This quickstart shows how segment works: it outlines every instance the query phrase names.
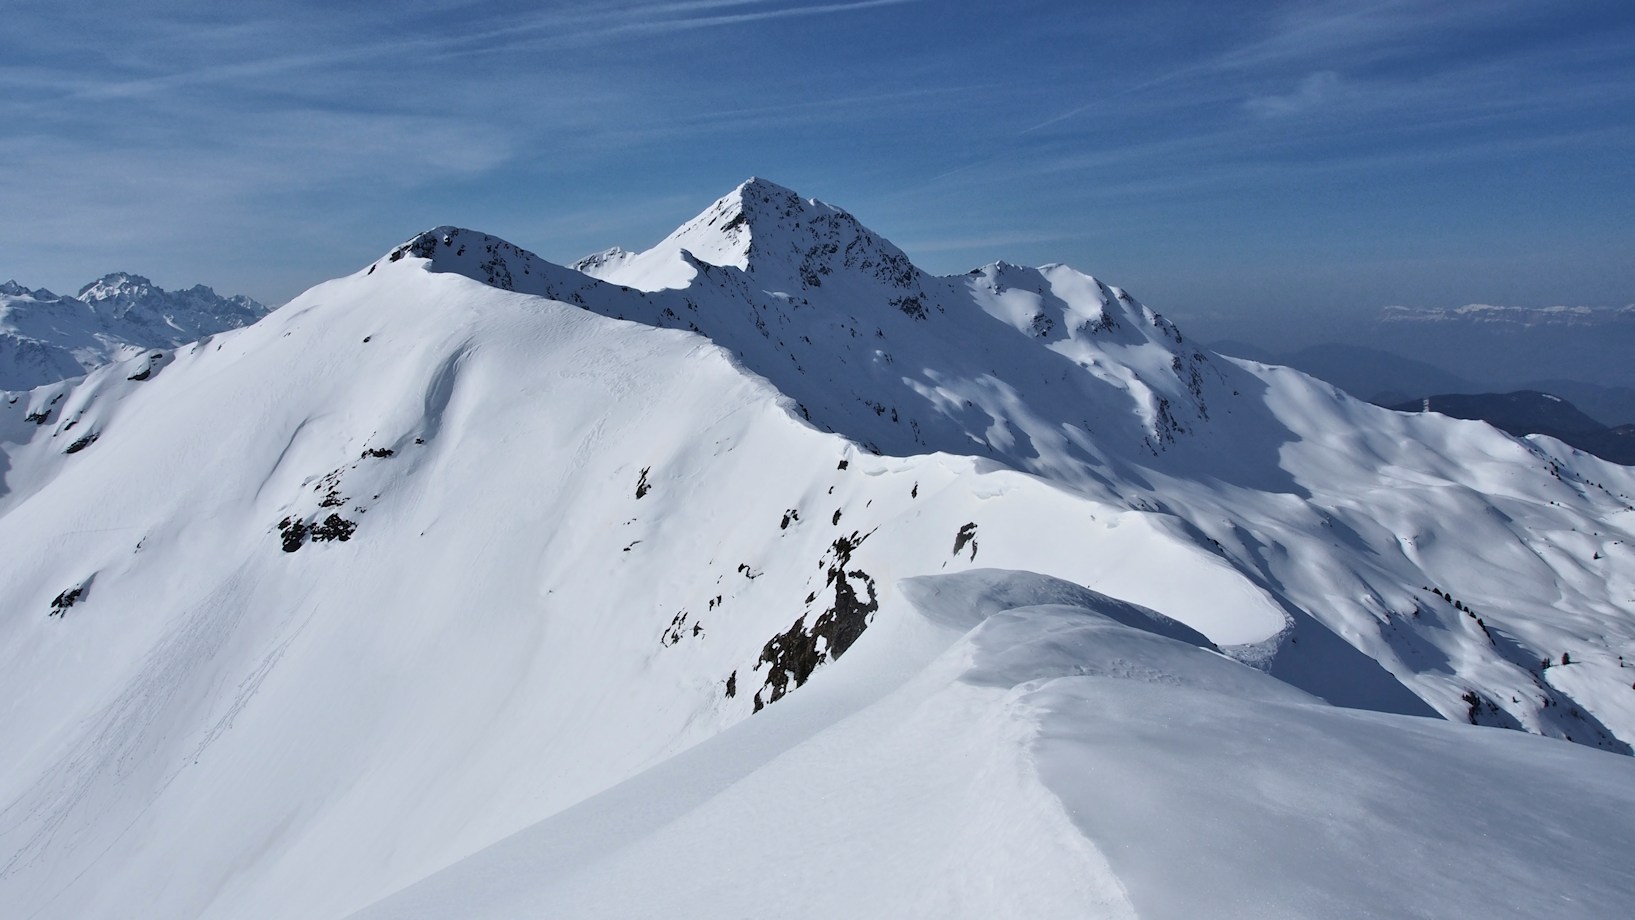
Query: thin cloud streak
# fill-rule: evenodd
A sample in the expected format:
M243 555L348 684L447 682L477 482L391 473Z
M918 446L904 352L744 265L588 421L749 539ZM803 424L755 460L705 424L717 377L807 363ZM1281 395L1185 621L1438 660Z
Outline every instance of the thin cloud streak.
M693 0L689 2L656 3L587 13L575 11L543 13L528 22L482 31L399 38L361 43L349 40L331 48L228 62L158 76L105 80L69 78L77 88L57 96L61 100L115 101L136 99L188 86L252 82L287 74L321 71L338 66L408 59L441 60L475 56L490 56L532 48L562 45L582 46L639 37L727 27L795 17L824 16L918 3L923 0L862 0L700 16L694 14L766 5L767 0ZM256 36L254 29L228 28L216 33ZM34 78L32 88L39 89L52 83L49 74ZM529 35L543 37L530 41L516 40ZM341 31L353 31L356 23Z
M1606 226L1635 181L1626 159L1635 131L1620 111L1635 102L1634 30L1607 0L1587 0L1580 14L1502 0L1502 7L1403 2L1279 3L1241 11L1162 2L1112 11L1064 0L1032 0L1015 15L974 17L977 8L899 0L650 0L601 4L500 5L407 0L394 13L258 0L227 8L175 0L147 8L86 4L11 7L0 48L0 202L9 219L0 246L22 281L76 283L106 269L107 254L132 251L222 253L235 237L292 287L323 277L295 225L324 226L325 244L369 254L433 219L554 243L561 257L659 238L703 203L755 173L852 209L937 264L998 256L1076 263L1139 285L1142 241L1191 240L1188 265L1215 264L1239 240L1241 215L1273 234L1274 214L1305 222L1296 249L1343 221L1388 242L1411 232L1375 226L1392 206L1412 220L1491 208L1482 176L1546 210L1568 199ZM1629 248L1603 239L1595 257L1610 263ZM290 291L246 290L269 301Z
M1369 43L1392 38L1423 5L1391 1L1285 24L1274 35L1107 94L1023 129L989 153L918 180L917 187L943 186L951 179L980 171L998 176L1062 172L1115 162L1140 163L1152 170L1172 165L1147 159L1156 147L1142 132L1162 132L1167 121L1187 124L1186 135L1155 145L1167 151L1190 150L1199 154L1194 163L1279 149L1282 139L1264 134L1264 121L1299 115L1305 122L1296 137L1309 145L1445 132L1457 126L1537 130L1526 119L1560 117L1563 113L1635 99L1635 87L1621 70L1598 84L1574 75L1572 79L1539 79L1540 69L1561 59L1558 50L1550 48L1516 51L1497 61L1447 66L1433 78L1381 76L1359 82L1329 68L1278 78L1283 86L1296 85L1292 92L1256 92L1221 76L1271 62L1286 66L1320 58L1318 52L1347 50L1370 57ZM1053 169L1039 166L1049 161L1051 145L1029 136L1091 112L1125 121L1121 128L1068 133L1097 148L1094 153ZM1574 60L1579 67L1594 66L1623 52L1628 46L1612 38L1604 50L1593 43ZM1231 103L1251 120L1216 115L1212 121L1161 116L1160 112L1203 111ZM1481 22L1486 14L1465 9L1431 11L1442 25ZM1473 149L1522 150L1528 146L1486 143ZM1125 156L1108 150L1108 144L1128 149ZM1260 74L1249 85L1270 79ZM1440 162L1440 153L1425 162Z

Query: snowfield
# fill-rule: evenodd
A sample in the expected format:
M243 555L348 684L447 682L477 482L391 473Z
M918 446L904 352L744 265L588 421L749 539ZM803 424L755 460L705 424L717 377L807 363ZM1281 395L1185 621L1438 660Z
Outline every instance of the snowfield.
M1373 408L1297 372L1217 357L1122 290L1064 266L993 266L935 278L843 211L752 179L645 253L606 252L568 269L478 232L445 227L422 233L353 275L319 285L253 325L0 398L0 739L0 903L18 917L951 916L1622 916L1635 894L1627 856L1635 842L1635 474L1543 438L1515 439L1482 424Z

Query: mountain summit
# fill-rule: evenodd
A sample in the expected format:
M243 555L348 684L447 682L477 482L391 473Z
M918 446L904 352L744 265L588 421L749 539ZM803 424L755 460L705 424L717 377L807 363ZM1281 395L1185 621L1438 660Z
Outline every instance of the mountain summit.
M640 253L604 253L576 263L581 271L648 291L687 286L700 264L738 268L772 288L795 291L809 290L851 274L864 275L909 297L915 294L922 275L899 248L861 225L850 213L814 199L805 199L786 187L754 177L720 199L650 249Z
M1128 291L1067 266L991 265L934 277L838 209L752 179L646 253L611 250L572 269L470 228L435 227L244 327L0 399L0 695L0 739L0 902L22 916L290 917L923 916L1617 916L1635 896L1625 855L1635 849L1635 671L1635 471L1483 424L1371 407L1299 372L1207 353Z

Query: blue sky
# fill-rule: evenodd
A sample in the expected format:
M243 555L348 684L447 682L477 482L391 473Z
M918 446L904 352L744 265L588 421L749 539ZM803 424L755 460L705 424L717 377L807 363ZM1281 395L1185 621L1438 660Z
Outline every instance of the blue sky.
M561 262L614 244L643 248L752 174L848 208L931 270L951 273L990 261L1067 262L1126 287L1154 307L1221 335L1233 323L1346 316L1388 304L1628 304L1635 296L1635 4L1616 2L1085 3L906 0L629 0L572 4L401 0L389 5L3 1L0 19L0 276L68 291L108 270L140 271L168 288L201 282L278 303L311 284L355 269L420 228L447 222L486 230Z

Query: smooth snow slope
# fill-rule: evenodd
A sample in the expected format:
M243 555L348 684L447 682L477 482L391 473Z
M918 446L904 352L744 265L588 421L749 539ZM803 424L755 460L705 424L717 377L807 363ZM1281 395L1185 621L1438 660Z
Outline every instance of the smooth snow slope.
M938 864L978 885L968 841L998 833L1011 853L1046 846L1082 888L1044 888L1039 905L1147 903L1097 829L1074 823L1072 782L1021 771L1034 721L1011 719L976 739L950 738L948 724L981 708L943 665L915 674L981 619L928 627L910 610L901 579L989 567L1045 573L1163 616L1054 588L1049 603L1088 606L1141 633L1215 646L1244 665L1196 650L1288 704L1268 717L1300 724L1317 702L1515 727L1624 752L1635 735L1632 604L1630 474L1543 439L1519 441L1480 424L1388 413L1296 373L1209 356L1129 295L1069 268L992 265L963 277L931 278L844 212L755 179L645 254L607 255L580 273L474 231L438 227L351 276L318 286L251 327L0 400L0 731L12 754L0 771L0 901L28 916L343 917L526 828L594 855L566 815L600 801L654 802L681 752L739 743L764 753L711 761L718 774L783 789L775 753L882 702L893 681L913 681L944 715L914 738L961 755L923 766L848 761L852 776L888 771L875 792L895 800L923 781L921 808L879 834L904 841L945 804ZM1607 817L1586 840L1623 841L1602 777L1635 761L1566 745L1391 715L1377 739L1426 767L1445 749L1401 727L1434 724L1474 754L1513 763L1493 801L1526 801L1515 776L1543 764ZM711 850L630 817L594 846ZM1377 716L1312 716L1341 749ZM1169 660L1144 639L1128 646L1128 670L1170 674ZM982 609L990 589L956 582L939 609ZM1219 813L1279 816L1229 787ZM606 878L563 868L561 878L596 897ZM1599 891L1612 883L1589 861L1572 877ZM987 802L966 764L1008 790ZM1236 720L1272 698L1218 703ZM1333 765L1289 763L1293 784ZM1553 888L1522 878L1515 902ZM987 877L999 899L1016 867ZM719 833L762 839L723 818ZM803 834L759 815L782 840ZM1232 749L1215 737L1200 758Z

